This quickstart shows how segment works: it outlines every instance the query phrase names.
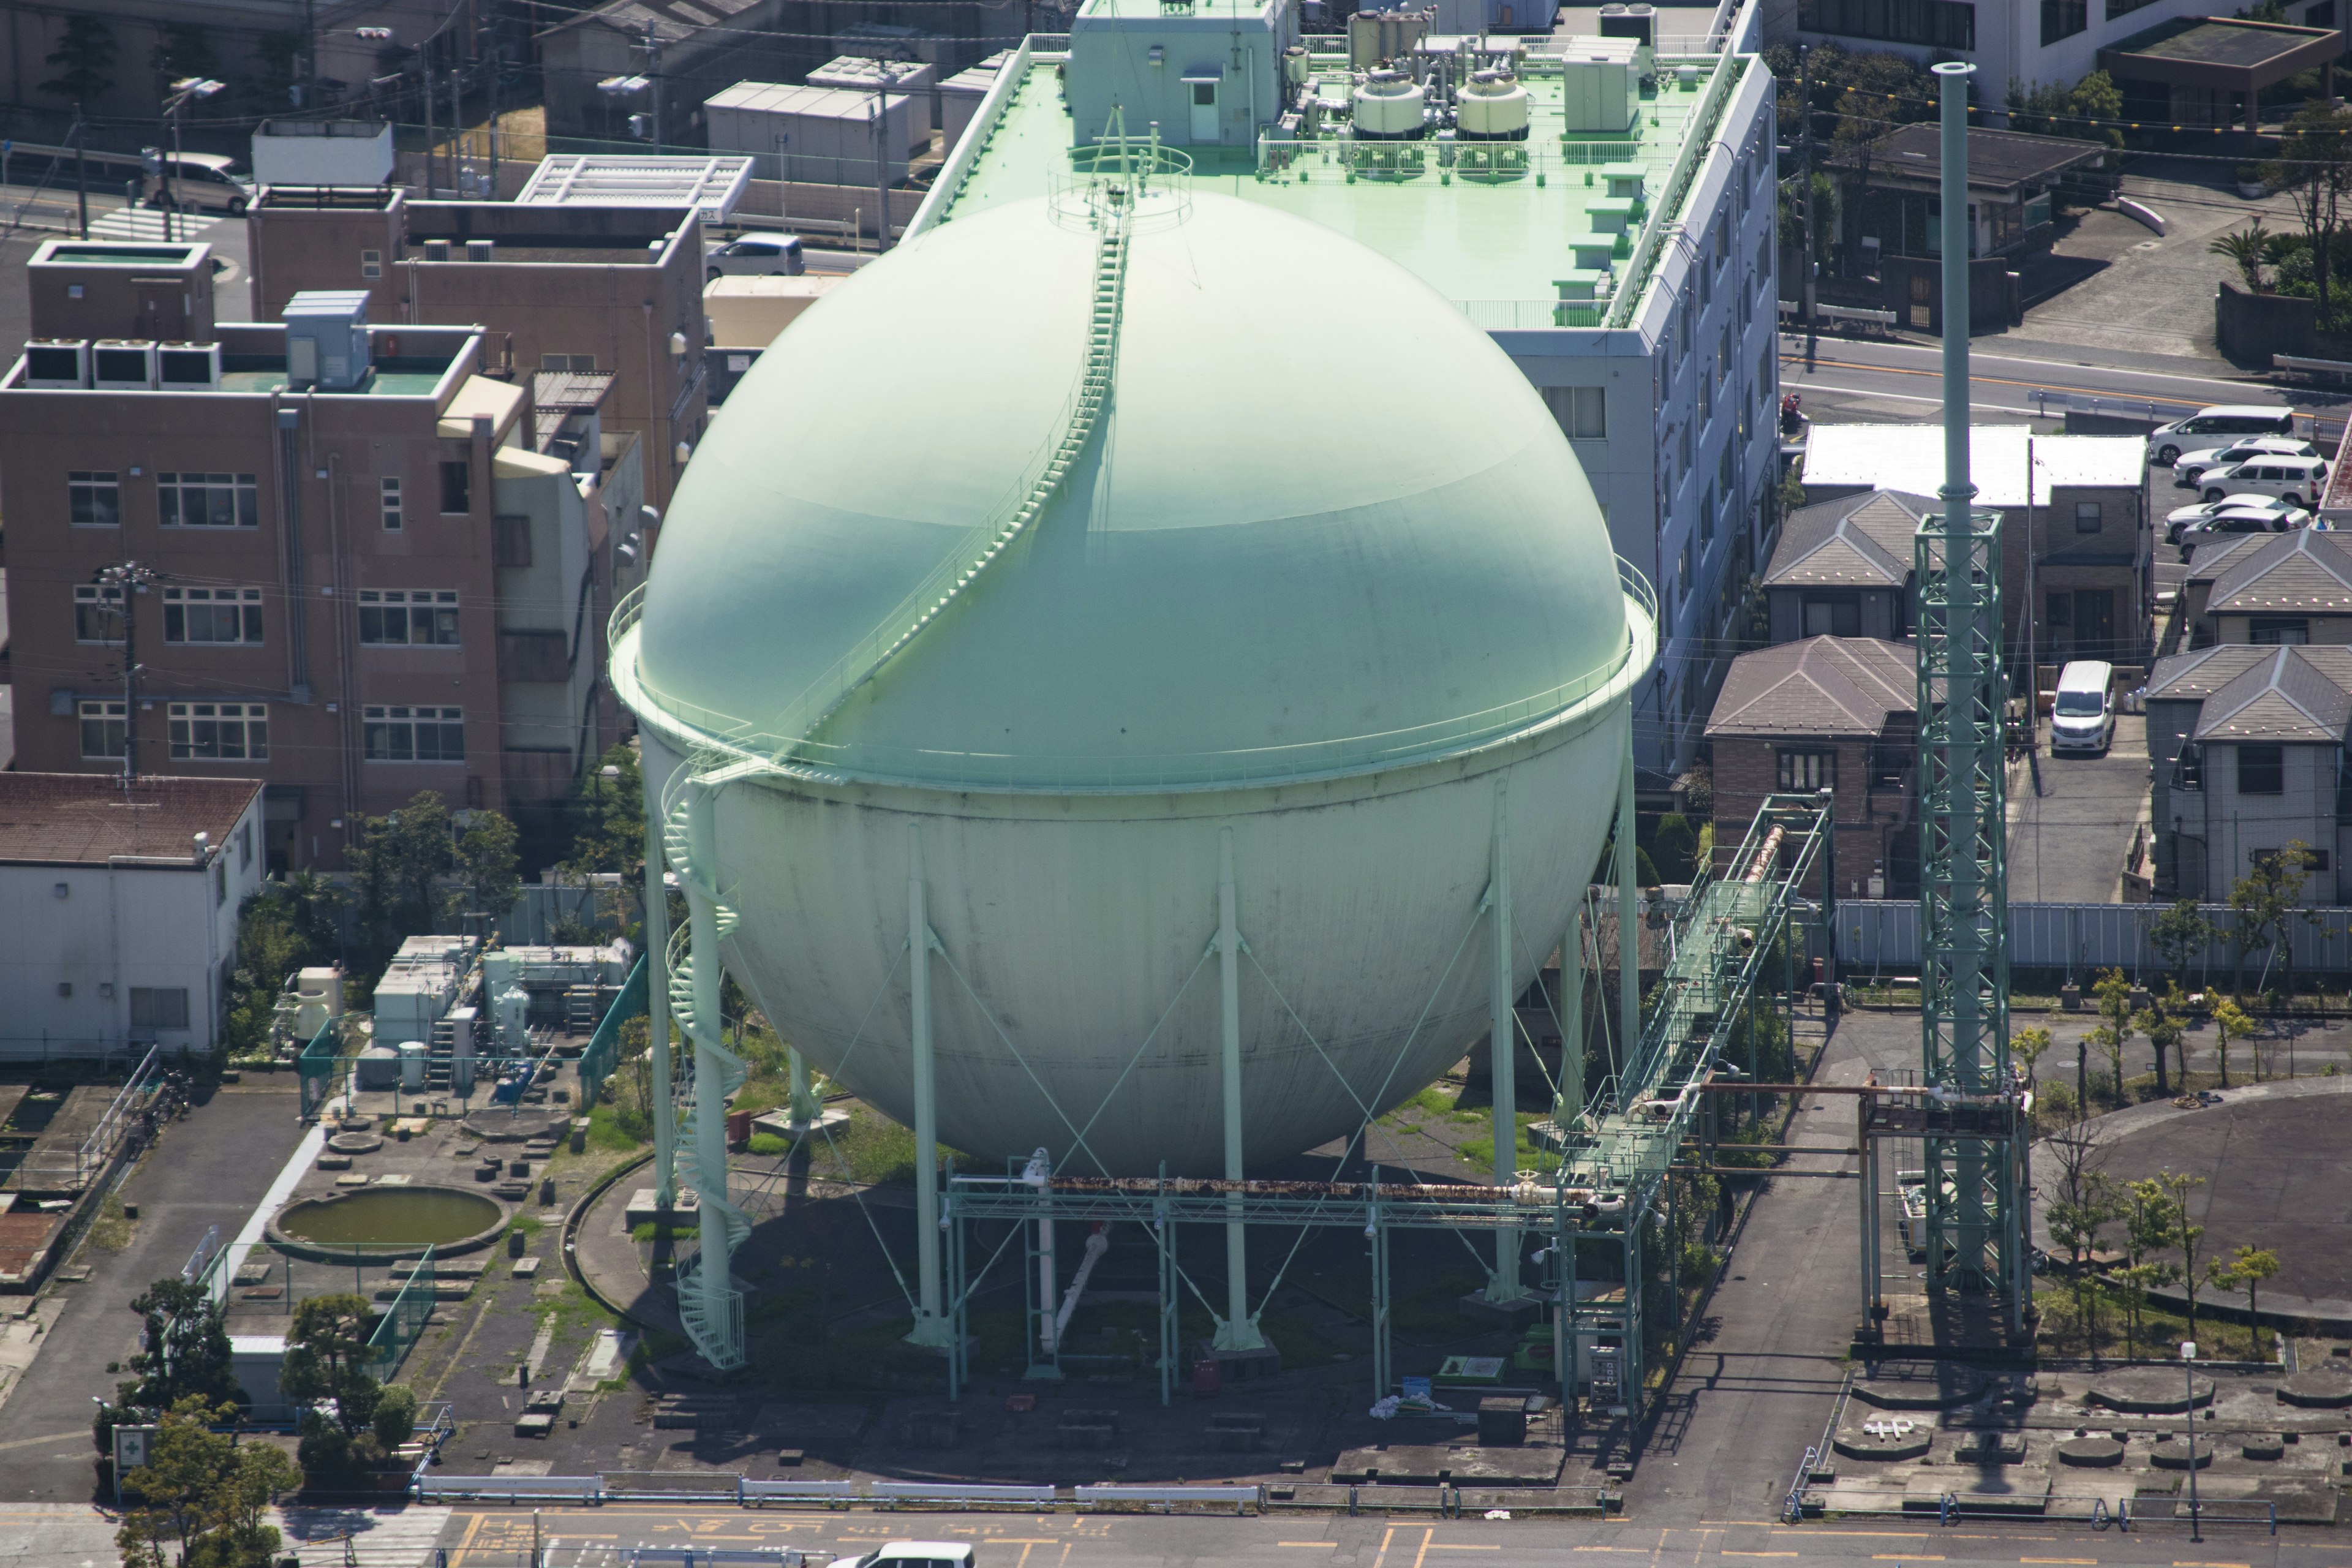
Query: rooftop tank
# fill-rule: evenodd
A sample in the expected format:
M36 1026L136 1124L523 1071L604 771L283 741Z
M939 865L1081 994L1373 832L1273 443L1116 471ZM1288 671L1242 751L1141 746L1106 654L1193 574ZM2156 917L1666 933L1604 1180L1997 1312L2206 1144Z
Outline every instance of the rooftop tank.
M1519 986L1550 952L1602 844L1628 742L1628 693L1655 651L1647 599L1626 592L1587 480L1540 397L1486 335L1405 270L1333 230L1214 194L1176 191L1139 202L1128 228L1113 383L1102 421L1029 527L862 685L844 674L914 592L1032 490L1077 400L1106 254L1086 213L1064 197L1004 205L923 232L814 304L731 395L681 483L643 600L616 616L615 682L643 722L649 799L686 761L725 783L713 806L719 892L740 920L722 946L729 968L782 1032L845 1086L902 1121L912 1118L908 878L920 846L941 1142L991 1160L1047 1147L1068 1172L1214 1172L1220 1158L1219 844L1230 828L1237 888L1244 1141L1253 1164L1319 1145L1417 1091L1487 1026L1491 923L1480 915L1502 829Z

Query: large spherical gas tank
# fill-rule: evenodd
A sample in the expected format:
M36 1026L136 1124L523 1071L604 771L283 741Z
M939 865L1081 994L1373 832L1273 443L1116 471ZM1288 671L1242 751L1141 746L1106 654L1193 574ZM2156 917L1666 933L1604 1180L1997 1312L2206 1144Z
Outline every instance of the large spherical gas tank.
M999 205L933 228L865 268L803 315L732 394L677 492L641 606L616 619L615 683L642 722L652 798L682 765L728 767L716 799L717 881L740 919L724 957L751 996L821 1068L897 1119L912 1121L910 963L929 965L941 1141L990 1160L1047 1147L1063 1171L1215 1173L1222 1164L1220 849L1234 864L1244 1143L1253 1165L1339 1139L1441 1073L1486 1026L1495 921L1480 910L1502 846L1520 987L1553 950L1604 837L1627 742L1627 694L1654 649L1649 614L1625 593L1587 480L1537 392L1482 331L1404 270L1334 231L1232 198L1158 188L1129 220L1114 373L1099 422L1034 521L846 700L824 701L929 576L1014 512L1054 458L1079 403L1105 258L1085 203L1069 196ZM910 875L918 858L928 932L910 945Z

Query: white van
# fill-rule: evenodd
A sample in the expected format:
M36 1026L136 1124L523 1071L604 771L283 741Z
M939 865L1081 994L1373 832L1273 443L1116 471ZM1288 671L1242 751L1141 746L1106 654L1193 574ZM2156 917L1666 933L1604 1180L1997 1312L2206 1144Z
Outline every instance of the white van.
M2191 416L2157 428L2147 438L2147 456L2149 462L2169 468L2187 451L2226 445L2242 437L2263 436L2292 437L2294 415L2290 408L2261 405L2216 405L2203 408Z
M2116 714L2112 695L2113 666L2106 661L2086 660L2067 663L2060 673L2052 721L2052 754L2071 751L2104 752L2112 742Z
M148 206L218 210L234 216L245 213L254 193L250 178L236 162L225 156L200 153L164 153L162 157L163 172L146 176L143 197Z
M2326 489L2328 471L2326 460L2315 457L2264 456L2208 470L2200 479L2204 500L2215 502L2238 494L2273 497L2296 508L2316 509Z
M875 1551L845 1562L836 1562L833 1568L974 1568L975 1557L973 1547L968 1542L905 1540L888 1542Z

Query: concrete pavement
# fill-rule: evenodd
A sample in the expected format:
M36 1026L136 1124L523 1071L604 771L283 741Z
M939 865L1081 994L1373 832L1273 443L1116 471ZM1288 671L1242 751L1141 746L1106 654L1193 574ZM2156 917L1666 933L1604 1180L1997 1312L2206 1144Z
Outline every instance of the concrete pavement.
M2148 801L2149 773L2144 715L2121 715L2117 720L2113 743L2104 754L2050 753L2045 730L2039 766L2041 794L2035 795L2029 775L2021 774L2009 804L2008 862L2011 897L2026 902L2112 902L2119 897L2124 858Z

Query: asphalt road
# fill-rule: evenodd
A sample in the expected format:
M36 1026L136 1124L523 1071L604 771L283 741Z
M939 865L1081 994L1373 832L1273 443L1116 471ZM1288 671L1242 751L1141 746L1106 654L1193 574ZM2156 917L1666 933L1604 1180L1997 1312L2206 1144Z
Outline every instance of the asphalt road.
M2124 858L2147 800L2150 781L2144 716L2120 715L2110 749L2099 754L2050 752L2045 727L2039 766L2041 795L2035 795L2030 783L2011 793L2008 864L2011 897L2027 901L2104 903L2118 899Z

